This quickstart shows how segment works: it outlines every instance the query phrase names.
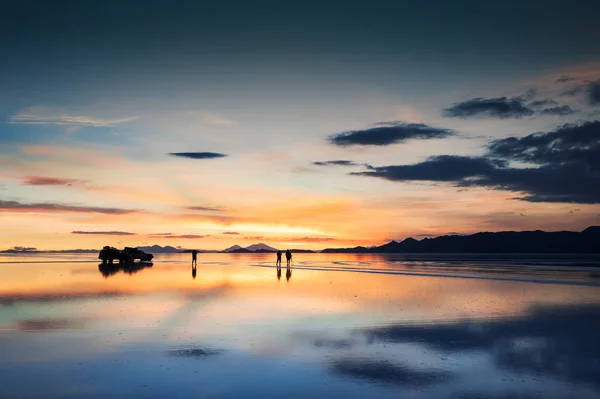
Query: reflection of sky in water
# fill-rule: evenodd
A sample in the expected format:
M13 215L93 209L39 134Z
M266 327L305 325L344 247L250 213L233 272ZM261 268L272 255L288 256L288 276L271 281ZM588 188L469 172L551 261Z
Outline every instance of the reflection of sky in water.
M562 272L549 268L512 275L508 261L485 273L472 269L474 262L457 271L459 278L441 276L454 273L456 267L438 264L392 263L387 258L344 255L306 257L294 264L292 277L287 282L285 264L279 281L269 256L236 258L223 255L203 255L194 280L186 256L168 256L151 266L101 272L95 262L3 263L0 269L0 353L1 397L114 397L309 396L460 398L600 398L600 344L596 336L600 325L600 286L590 269ZM398 274L380 274L377 270L402 271Z

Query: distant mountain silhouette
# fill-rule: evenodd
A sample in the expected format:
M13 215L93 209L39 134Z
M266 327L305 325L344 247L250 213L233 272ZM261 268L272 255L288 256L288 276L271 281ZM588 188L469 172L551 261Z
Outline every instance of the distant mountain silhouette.
M224 250L221 252L236 253L268 253L277 252L277 249L269 246L263 243L254 244L244 248L238 245L235 245Z
M154 245L150 246L138 246L137 248L145 252L150 253L179 253L181 249L174 248L176 247L168 246L162 247L158 245Z
M232 252L237 250L244 249L240 246L238 245L234 245L230 247L223 250L222 252Z
M96 253L100 251L96 249L79 249L57 250L47 250L27 249L23 250L19 249L9 249L0 251L0 253L6 253L13 254L17 253L21 254L45 254L49 253L58 254L64 253L66 254L70 254L85 253L83 254L92 253Z
M367 248L362 246L351 248L329 248L322 251L324 253L600 253L600 226L591 226L581 232L560 231L556 232L530 231L483 232L470 235L449 235L432 238L425 238L419 241L413 238L408 238L400 242L393 241L377 247Z
M242 247L238 248L228 251L228 253L253 253L253 251L251 251L245 248L240 248Z
M246 248L247 250L255 252L259 250L264 251L270 251L275 252L278 250L277 249L263 243L258 243L260 244L254 244L247 247Z

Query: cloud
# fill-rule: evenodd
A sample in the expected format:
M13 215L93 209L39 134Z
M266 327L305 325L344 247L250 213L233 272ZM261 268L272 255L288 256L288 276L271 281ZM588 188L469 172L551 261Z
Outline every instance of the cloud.
M149 235L149 237L156 238L178 239L198 239L202 238L209 237L209 235L197 235L191 234L177 235L170 233L167 233L163 234L155 234Z
M190 206L186 207L186 209L194 211L209 212L222 212L225 211L221 208L213 207L193 206Z
M227 232L223 232L222 234L227 235L241 235L240 233L233 231L225 231Z
M481 98L475 98L462 102L456 103L444 110L444 116L448 117L469 118L485 116L503 119L510 118L521 118L525 116L530 116L534 114L533 110L525 105L522 97L506 98L508 97L490 98L489 99Z
M136 235L136 233L117 231L72 231L71 234L86 235L114 235L119 236Z
M600 103L600 80L596 80L596 81L590 83L587 88L588 102L592 105L599 105Z
M169 155L177 157L189 158L192 159L209 159L226 157L227 155L226 154L210 152L180 152L178 153L169 153Z
M578 78L566 76L567 75L563 75L556 79L555 83L563 83L575 80L579 79Z
M113 119L109 119L70 114L64 111L51 107L35 106L22 109L16 114L10 117L8 122L12 124L29 124L52 125L84 126L103 127L110 127L119 124L133 121L139 118L134 116Z
M553 106L558 105L558 102L557 102L553 100L546 99L544 100L539 100L533 101L527 105L529 106L527 107L532 107L537 108L535 107Z
M116 214L115 215L127 214L140 212L139 210L115 208L96 207L60 204L54 203L39 203L27 204L16 201L6 201L0 200L0 211L13 212L62 212L85 213Z
M432 127L422 124L395 122L380 122L375 127L363 130L349 131L329 136L330 143L339 146L351 146L355 145L374 146L384 146L403 142L414 139L427 139L444 138L455 134L454 130Z
M455 181L488 173L494 169L497 162L481 157L480 158L459 156L442 155L428 158L425 162L409 165L399 165L376 167L372 171L362 172L354 172L350 175L357 175L378 177L394 181Z
M331 161L326 161L318 162L320 161L314 162L313 163L314 165L321 166L357 166L361 165L361 164L348 160L335 160Z
M562 105L564 106L559 106L548 108L543 109L539 112L542 114L549 115L555 115L560 116L569 115L575 113L575 112L571 107L567 105Z
M523 195L517 199L533 202L585 203L592 204L600 203L600 120L577 125L567 124L552 132L532 134L521 138L512 137L493 141L488 145L488 153L481 157L445 156L434 156L418 164L375 167L372 171L356 172L350 174L382 178L393 181L427 181L446 182L463 187L486 187L491 189L518 192ZM511 160L536 166L519 168L509 166Z
M321 161L313 162L313 165L320 166L358 166L365 167L369 169L370 169L374 168L369 164L365 163L358 163L353 161L347 160L334 160L330 161Z
M28 176L24 178L23 183L27 185L40 185L63 186L70 186L77 183L84 182L83 180L71 179L51 177L35 176Z

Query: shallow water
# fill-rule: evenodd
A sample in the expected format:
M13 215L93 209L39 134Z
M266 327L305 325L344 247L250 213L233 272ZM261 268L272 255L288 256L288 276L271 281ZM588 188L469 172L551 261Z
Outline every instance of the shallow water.
M62 255L0 256L0 397L62 398L67 397L307 397L511 398L600 398L600 276L597 256L401 255L296 254L289 273L284 264L279 277L272 255L200 254L194 279L188 255L157 255L154 264L123 268L101 269L94 254Z

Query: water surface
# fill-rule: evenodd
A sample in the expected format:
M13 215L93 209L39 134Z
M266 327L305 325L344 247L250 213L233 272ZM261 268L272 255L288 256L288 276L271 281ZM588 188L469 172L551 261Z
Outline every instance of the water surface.
M194 277L190 264L190 255L157 255L154 265L102 268L91 254L64 255L0 256L0 393L2 398L127 397L353 397L468 398L600 398L600 276L597 256L485 255L401 255L295 254L292 268L275 269L273 255L200 254Z

